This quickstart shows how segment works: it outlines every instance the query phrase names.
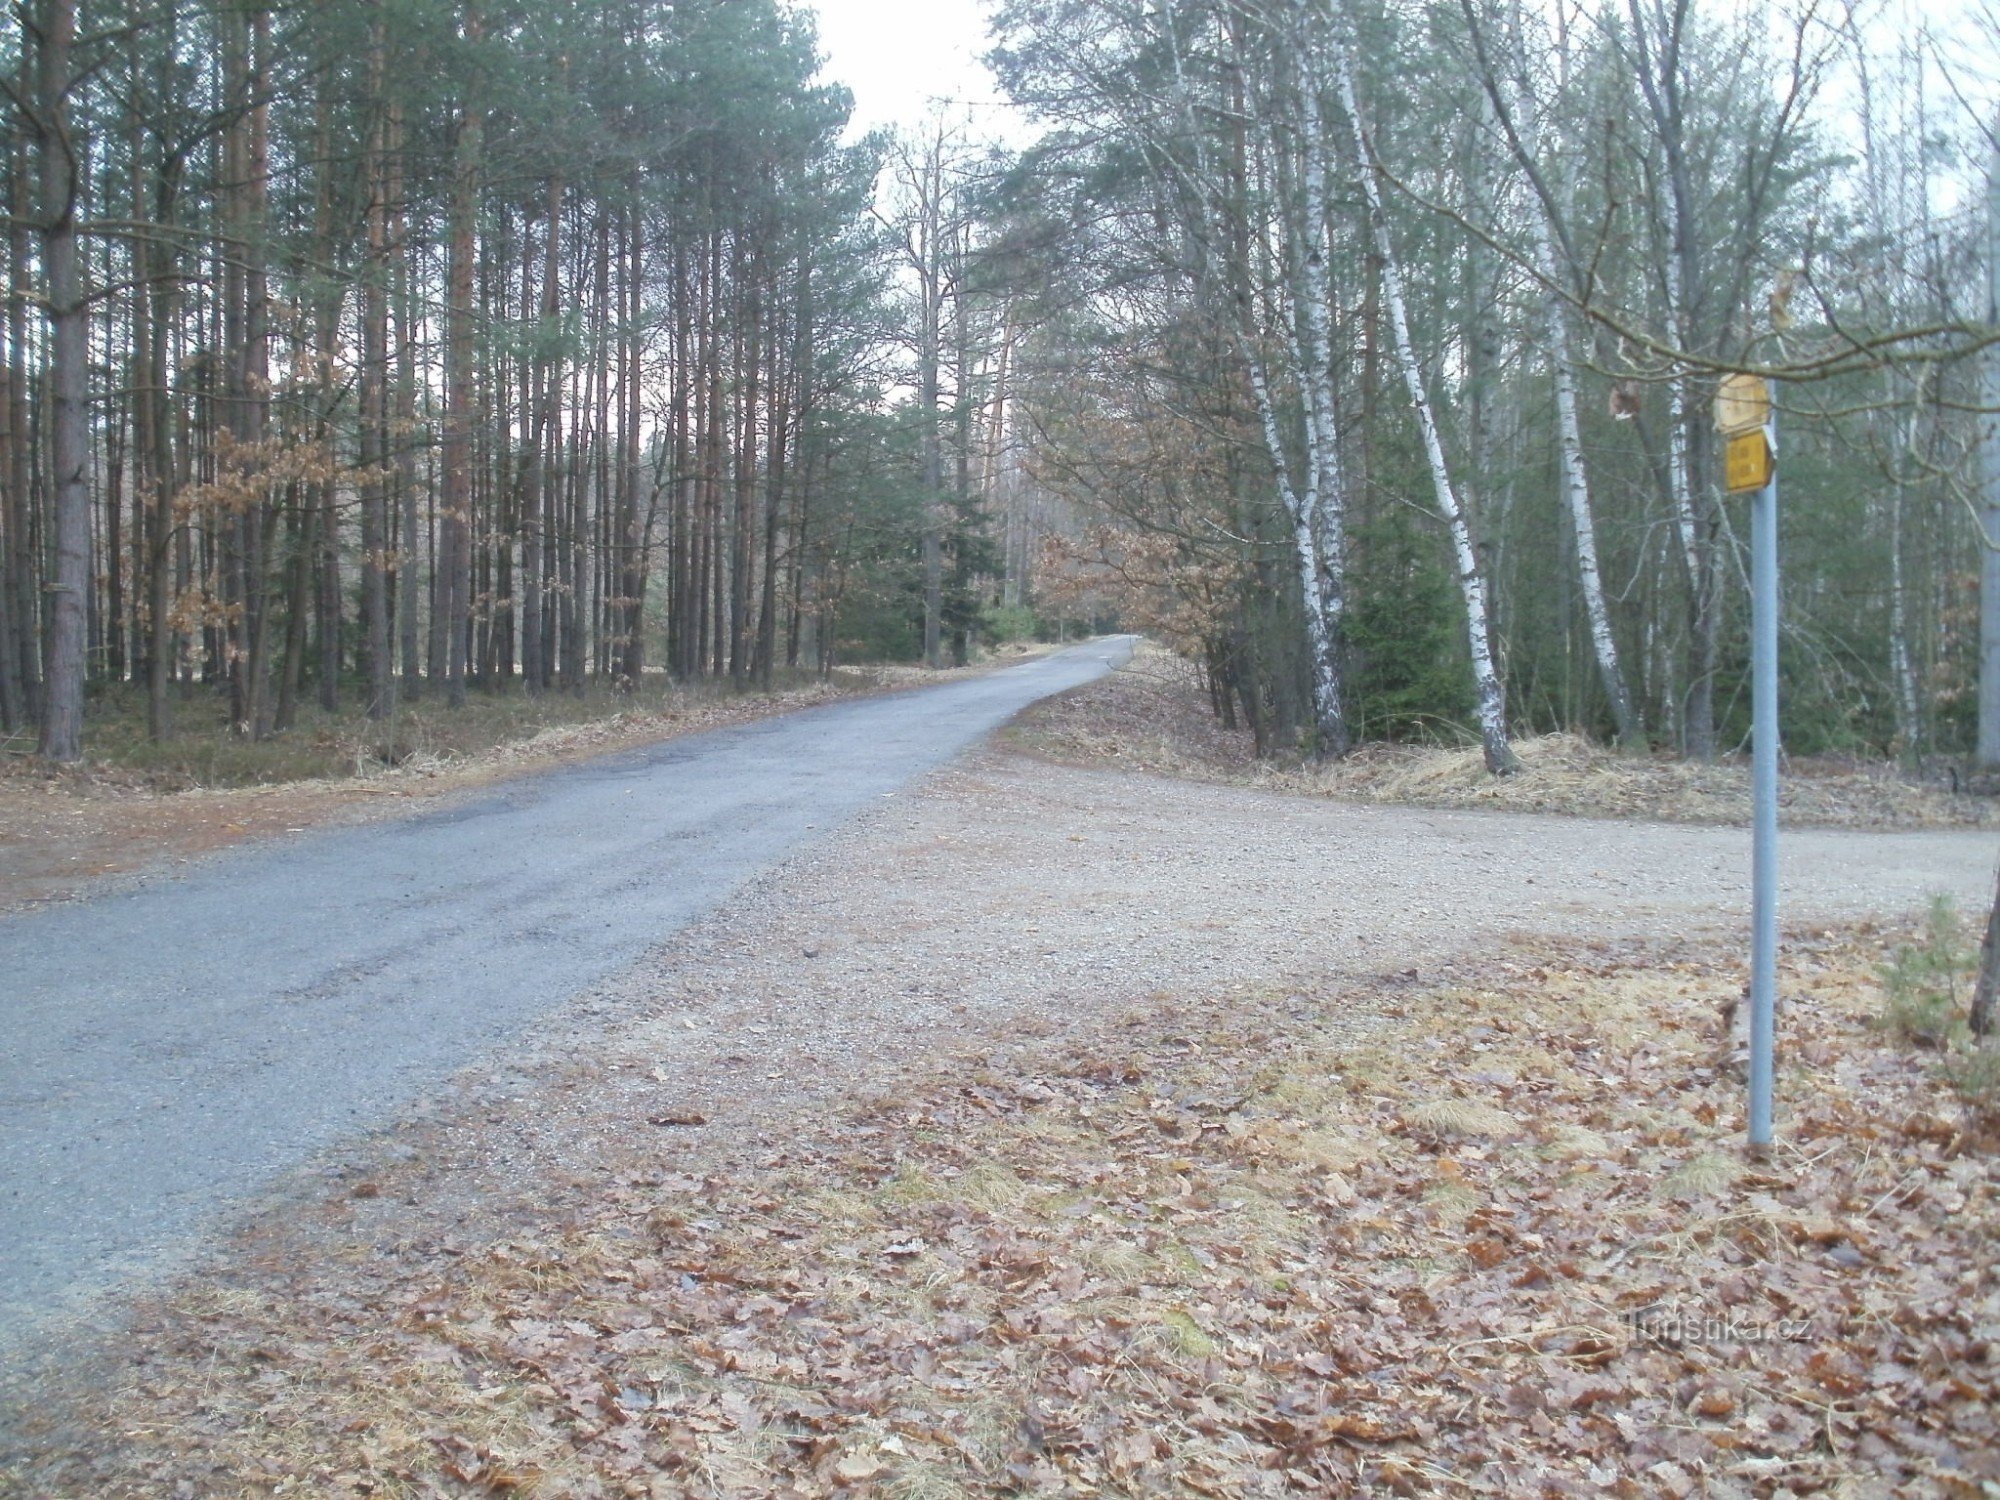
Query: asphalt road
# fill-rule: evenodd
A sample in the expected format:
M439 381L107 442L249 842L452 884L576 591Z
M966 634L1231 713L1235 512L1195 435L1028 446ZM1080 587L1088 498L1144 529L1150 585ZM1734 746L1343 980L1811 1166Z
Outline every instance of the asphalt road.
M173 1263L236 1205L317 1152L385 1122L456 1069L504 1043L528 1021L635 959L801 845L975 742L1035 700L1096 678L1130 653L1120 637L949 685L817 708L530 777L406 820L303 837L219 856L183 874L0 924L0 1351L89 1303L94 1294Z

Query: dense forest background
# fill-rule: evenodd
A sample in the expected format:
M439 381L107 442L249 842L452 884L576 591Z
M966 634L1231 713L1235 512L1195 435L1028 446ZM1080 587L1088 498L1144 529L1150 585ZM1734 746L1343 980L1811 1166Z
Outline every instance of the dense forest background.
M710 678L746 688L862 656L964 661L981 641L1121 623L1162 634L1203 666L1218 713L1270 752L1338 753L1366 738L1479 734L1497 771L1515 734L1557 728L1704 757L1735 748L1747 729L1743 501L1723 494L1709 405L1719 375L1746 368L1777 378L1784 497L1786 738L1792 750L1920 756L1969 750L1978 700L1981 442L1988 418L1992 54L1867 9L1630 0L1526 10L1491 0L1012 0L995 17L996 69L1040 137L1012 153L976 140L948 108L903 136L849 138L845 91L822 80L810 12L768 0L304 3L22 0L5 35L6 355L0 377L0 729L59 761L83 754L91 714L141 712L156 739L195 723L257 740L342 711L386 718L403 702Z

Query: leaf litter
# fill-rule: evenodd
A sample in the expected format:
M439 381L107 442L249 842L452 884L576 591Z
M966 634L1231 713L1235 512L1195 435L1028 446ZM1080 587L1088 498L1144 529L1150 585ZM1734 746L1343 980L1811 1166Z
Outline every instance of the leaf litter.
M574 1205L504 1241L419 1254L365 1299L332 1274L299 1295L186 1292L101 1411L89 1495L1000 1495L1004 1494L1991 1495L2000 1483L2000 1292L1992 1260L2000 1202L1990 1120L1968 1111L1926 1059L1876 1030L1881 962L1898 932L1865 927L1797 936L1786 945L1782 1150L1762 1163L1741 1154L1741 1055L1726 1017L1741 983L1734 955L1698 944L1514 943L1449 985L1168 999L1091 1038L944 1061L774 1149L726 1149L700 1171L667 1172L626 1157ZM1356 1038L1340 1018L1372 1001L1394 1019Z
M1668 754L1631 755L1604 748L1570 732L1517 740L1518 774L1498 779L1487 772L1474 734L1457 730L1458 744L1371 742L1339 760L1315 764L1281 757L1257 760L1249 730L1226 730L1216 722L1208 691L1193 664L1152 643L1142 643L1128 667L1030 708L1005 734L1014 746L1064 763L1132 770L1362 803L1647 819L1698 824L1747 825L1752 805L1747 757L1728 755L1709 765ZM1927 779L1887 763L1827 756L1788 758L1781 777L1780 812L1787 825L1898 829L1990 825L2000 821L2000 799L1960 791L1949 766L1939 765Z

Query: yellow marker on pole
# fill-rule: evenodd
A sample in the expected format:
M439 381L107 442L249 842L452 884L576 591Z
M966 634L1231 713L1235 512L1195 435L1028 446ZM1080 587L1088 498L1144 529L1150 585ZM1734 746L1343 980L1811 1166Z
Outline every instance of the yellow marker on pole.
M1770 442L1765 427L1760 426L1728 436L1725 442L1724 464L1726 488L1731 493L1761 490L1771 481L1774 465Z

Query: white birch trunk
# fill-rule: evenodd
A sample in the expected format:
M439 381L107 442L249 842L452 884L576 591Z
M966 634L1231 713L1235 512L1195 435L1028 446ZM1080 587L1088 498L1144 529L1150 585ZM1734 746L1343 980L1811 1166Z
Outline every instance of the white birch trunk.
M1701 568L1686 429L1688 416L1686 377L1677 374L1669 380L1669 483L1671 504L1691 590L1698 587ZM1682 302L1678 256L1670 251L1665 264L1668 325L1677 341L1686 342L1681 320Z
M1890 487L1890 649L1897 736L1901 755L1912 759L1920 752L1922 726L1916 673L1910 643L1908 597L1904 552L1906 485L1900 471L1892 479ZM1902 453L1918 453L1920 414L1924 396L1921 376L1912 396L1903 438Z
M1315 727L1319 754L1343 754L1349 748L1341 699L1336 642L1327 611L1321 548L1314 529L1315 507L1304 502L1292 485L1264 363L1246 331L1240 338L1280 500L1291 523L1304 614L1312 660Z
M1557 408L1562 483L1574 538L1576 556L1596 665L1610 705L1618 741L1626 750L1638 747L1639 728L1619 660L1602 581L1580 434L1575 376L1568 352L1568 326L1562 298L1554 285L1555 259L1548 223L1538 215L1538 243L1542 274L1548 282L1543 293Z
M1489 629L1485 582L1467 517L1452 484L1437 425L1411 339L1399 265L1382 206L1379 187L1369 161L1347 45L1343 39L1330 49L1342 105L1347 115L1355 154L1355 172L1365 198L1382 266L1384 298L1390 314L1391 330L1432 477L1438 506L1451 536L1467 618L1467 633L1477 693L1482 741L1486 768L1495 775L1507 774L1518 768L1507 734L1504 687L1498 672Z
M1309 389L1305 493L1294 486L1246 287L1226 288L1239 307L1234 333L1245 363L1279 498L1291 525L1301 604L1311 654L1316 752L1322 756L1345 754L1350 747L1343 697L1340 626L1344 597L1344 517L1333 440L1331 361L1324 302L1314 310L1307 295L1307 347L1297 352L1301 382ZM1197 179L1191 186L1213 220L1206 228L1217 245L1229 242L1228 226L1216 202L1219 195L1206 155L1174 34L1171 4L1162 12L1174 70L1176 98L1189 139L1198 142ZM1324 178L1315 151L1308 150L1307 246L1318 244L1324 226Z
M1907 390L1907 407L1900 425L1891 417L1900 389L1896 370L1885 368L1881 373L1881 407L1870 418L1886 466L1890 573L1889 647L1895 734L1900 755L1914 758L1920 747L1920 708L1909 636L1909 613L1904 554L1904 524L1907 502L1906 463L1919 453L1920 426L1927 388L1922 370ZM1892 245L1892 226L1903 218L1910 175L1909 157L1890 158L1878 131L1873 78L1865 57L1857 57L1857 100L1862 141L1867 221L1878 246ZM1881 297L1883 321L1893 321L1897 306L1910 289L1903 273L1886 252L1873 271L1874 291ZM1921 116L1913 123L1906 113L1899 123L1921 140L1927 138Z
M1543 282L1544 312L1557 408L1561 481L1572 531L1594 660L1612 712L1616 735L1621 748L1637 748L1639 728L1619 660L1600 570L1577 408L1577 383L1569 352L1568 320L1559 288L1560 267L1549 203L1536 194L1533 212L1538 270ZM1531 159L1539 154L1539 124L1522 90L1510 77L1502 80L1523 150Z
M1299 70L1306 125L1303 171L1304 221L1300 250L1301 307L1306 343L1302 365L1307 398L1307 492L1303 519L1310 532L1318 564L1311 577L1324 632L1324 657L1318 664L1326 674L1336 707L1332 725L1322 725L1322 755L1344 755L1350 746L1335 668L1341 649L1344 609L1345 491L1338 450L1338 418L1333 376L1329 310L1332 298L1327 235L1327 204L1322 122L1315 69L1308 65Z
M1499 483L1498 425L1494 411L1502 336L1499 324L1500 278L1495 248L1476 236L1469 245L1468 276L1471 294L1465 336L1468 350L1466 403L1470 420L1470 450L1474 479L1475 511L1495 533L1508 506L1510 487ZM1469 210L1480 222L1497 223L1498 213L1484 152L1477 141L1468 155L1466 196ZM1497 112L1491 95L1481 90L1482 131L1497 136Z
M1908 603L1903 543L1905 504L1904 487L1899 483L1893 487L1891 529L1891 611L1890 634L1892 674L1894 680L1897 730L1900 752L1905 758L1916 758L1921 748L1921 718L1916 676L1909 639Z

